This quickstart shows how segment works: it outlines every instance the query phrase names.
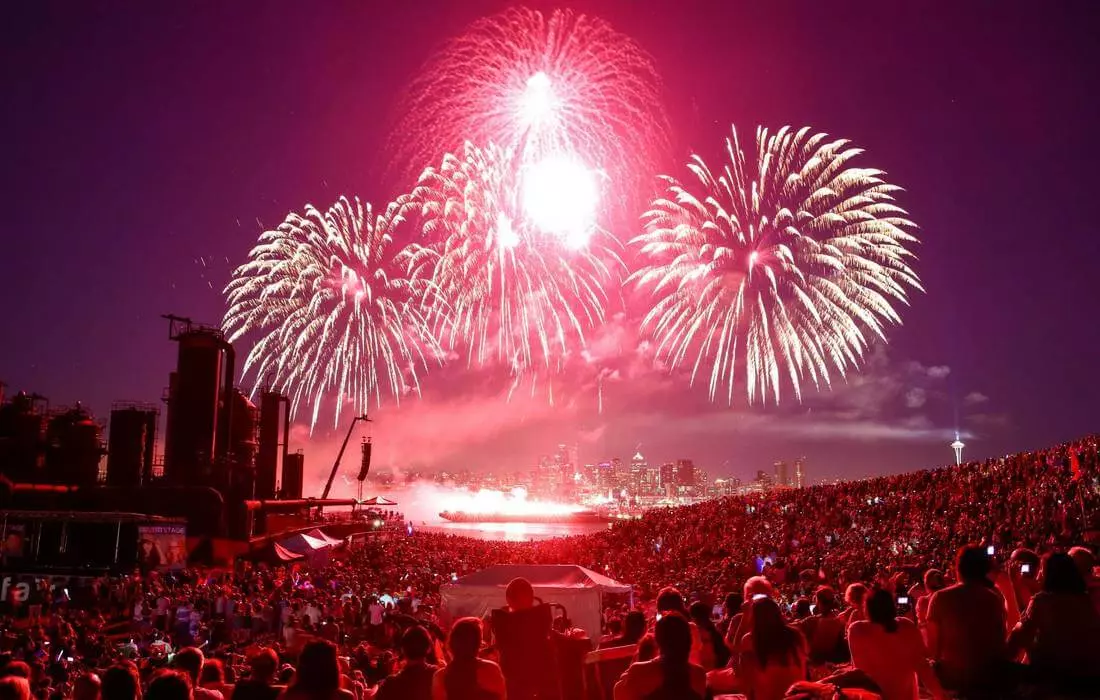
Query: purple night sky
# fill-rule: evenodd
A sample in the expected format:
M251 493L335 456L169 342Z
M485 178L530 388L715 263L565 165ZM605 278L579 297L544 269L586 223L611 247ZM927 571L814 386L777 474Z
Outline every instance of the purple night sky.
M898 199L921 227L916 268L925 287L859 375L779 408L708 403L705 387L637 366L635 332L615 318L599 338L626 354L618 370L605 376L603 414L594 411L593 386L578 386L554 405L530 396L507 403L477 375L448 369L427 375L424 401L382 410L374 427L377 464L520 469L560 441L579 442L582 459L631 456L637 444L652 462L688 456L712 473L749 477L776 459L807 455L811 477L853 477L945 463L956 429L964 432L968 456L981 457L1041 446L1096 430L1094 398L1100 393L1096 223L1089 207L1098 183L1100 100L1094 80L1100 63L1100 14L1091 2L798 3L591 1L559 4L603 17L650 52L665 82L677 173L690 150L717 159L731 122L750 135L755 125L804 125L853 140L867 151L864 161L907 189ZM382 177L386 128L402 88L439 42L506 3L471 0L459 3L24 3L8 10L2 33L4 243L0 295L4 302L0 374L10 390L38 391L60 405L82 400L104 421L112 400L159 400L175 358L162 312L217 324L225 308L221 290L262 230L308 202L325 207L343 193L379 202L397 193ZM330 418L308 444L305 426L296 433L313 469L325 466L333 437Z

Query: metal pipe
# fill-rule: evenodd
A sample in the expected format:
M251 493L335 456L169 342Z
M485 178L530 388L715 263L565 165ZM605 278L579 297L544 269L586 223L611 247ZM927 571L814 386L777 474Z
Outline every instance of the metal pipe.
M282 471L285 467L289 453L289 437L291 422L291 404L288 396L282 395L281 399L284 403L284 416L282 440L282 453L278 475L277 483L282 484Z
M221 410L218 415L218 422L216 428L215 459L225 465L230 449L232 418L233 420L233 396L235 373L235 350L231 344L222 340L221 345L225 355L224 376L222 390Z
M306 498L290 500L245 500L244 505L247 510L263 510L278 511L283 510L288 511L306 507L331 507L354 506L358 504L357 499L327 499Z

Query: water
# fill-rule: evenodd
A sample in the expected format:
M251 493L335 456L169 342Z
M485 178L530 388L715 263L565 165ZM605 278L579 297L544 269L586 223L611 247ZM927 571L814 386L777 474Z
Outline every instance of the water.
M448 510L467 511L476 503L479 496L468 491L424 482L385 491L381 494L399 503L394 508L402 512L407 521L411 521L415 529L424 531L441 532L486 540L505 541L530 541L597 532L607 528L607 523L492 523L452 522L439 517L440 512ZM498 494L506 501L505 494Z
M596 523L580 524L509 523L460 523L441 520L437 522L414 523L414 527L423 531L439 532L470 537L490 541L532 541L567 536L589 534L607 529L607 524Z

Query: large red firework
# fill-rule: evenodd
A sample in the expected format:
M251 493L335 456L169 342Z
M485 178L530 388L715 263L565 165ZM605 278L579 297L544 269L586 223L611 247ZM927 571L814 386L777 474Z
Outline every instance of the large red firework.
M411 178L446 154L459 151L465 142L493 143L514 153L519 168L530 167L549 158L570 158L605 176L606 210L618 210L636 200L641 184L649 182L667 148L667 123L660 97L660 81L649 56L634 42L600 19L560 9L547 15L525 8L513 8L475 22L462 34L452 39L426 63L400 105L397 126L390 140L391 168Z

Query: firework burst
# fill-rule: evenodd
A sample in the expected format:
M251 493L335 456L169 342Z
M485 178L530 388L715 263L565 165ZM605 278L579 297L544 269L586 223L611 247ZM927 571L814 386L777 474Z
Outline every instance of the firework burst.
M773 134L757 129L755 162L747 159L735 132L727 142L729 161L717 175L696 155L688 166L695 179L685 183L666 177L667 191L644 216L645 231L633 241L639 248L639 268L630 279L652 294L653 305L643 322L657 344L658 355L674 368L691 362L693 383L700 373L708 374L711 400L724 386L732 403L736 372L744 372L748 398L779 401L782 374L786 374L797 397L801 398L801 383L807 378L816 386L829 385L834 371L841 376L859 364L871 336L883 337L886 325L901 323L894 303L907 303L908 290L922 288L909 264L916 226L893 201L898 188L884 181L882 171L850 165L862 151L844 140L786 127Z
M303 214L291 213L278 228L263 233L246 263L237 269L226 290L228 309L223 322L231 343L247 335L257 336L245 363L244 372L289 394L295 414L308 403L315 426L324 396L335 394L337 422L343 402L350 402L358 413L365 412L372 400L380 404L384 390L396 399L410 392L420 394L418 371L442 355L428 325L428 307L436 307L429 276L436 254L415 244L397 252L391 236L401 219L396 203L378 215L357 199L342 198L325 213L308 205Z
M639 185L648 183L655 164L667 149L667 121L661 106L659 80L651 60L635 43L599 19L560 9L547 15L525 8L513 8L475 22L428 61L410 88L399 111L400 120L389 145L396 166L408 174L418 173L425 163L436 163L443 154L458 151L467 140L480 144L495 143L513 153L521 166L564 155L584 162L587 167L605 172L615 187L610 204L616 206L633 196Z
M584 173L567 165L526 169L517 166L513 152L493 145L483 148L467 143L461 155L447 154L439 166L426 169L412 193L401 200L410 216L418 216L425 238L439 256L432 276L438 292L434 329L447 348L466 347L470 363L484 364L493 361L508 365L516 377L535 366L554 371L574 344L583 345L585 332L602 321L609 283L617 278L622 263L593 220L597 191L575 198L571 190ZM565 228L548 230L540 222L554 210ZM560 187L553 173L575 180L570 187ZM569 200L555 202L556 191Z

